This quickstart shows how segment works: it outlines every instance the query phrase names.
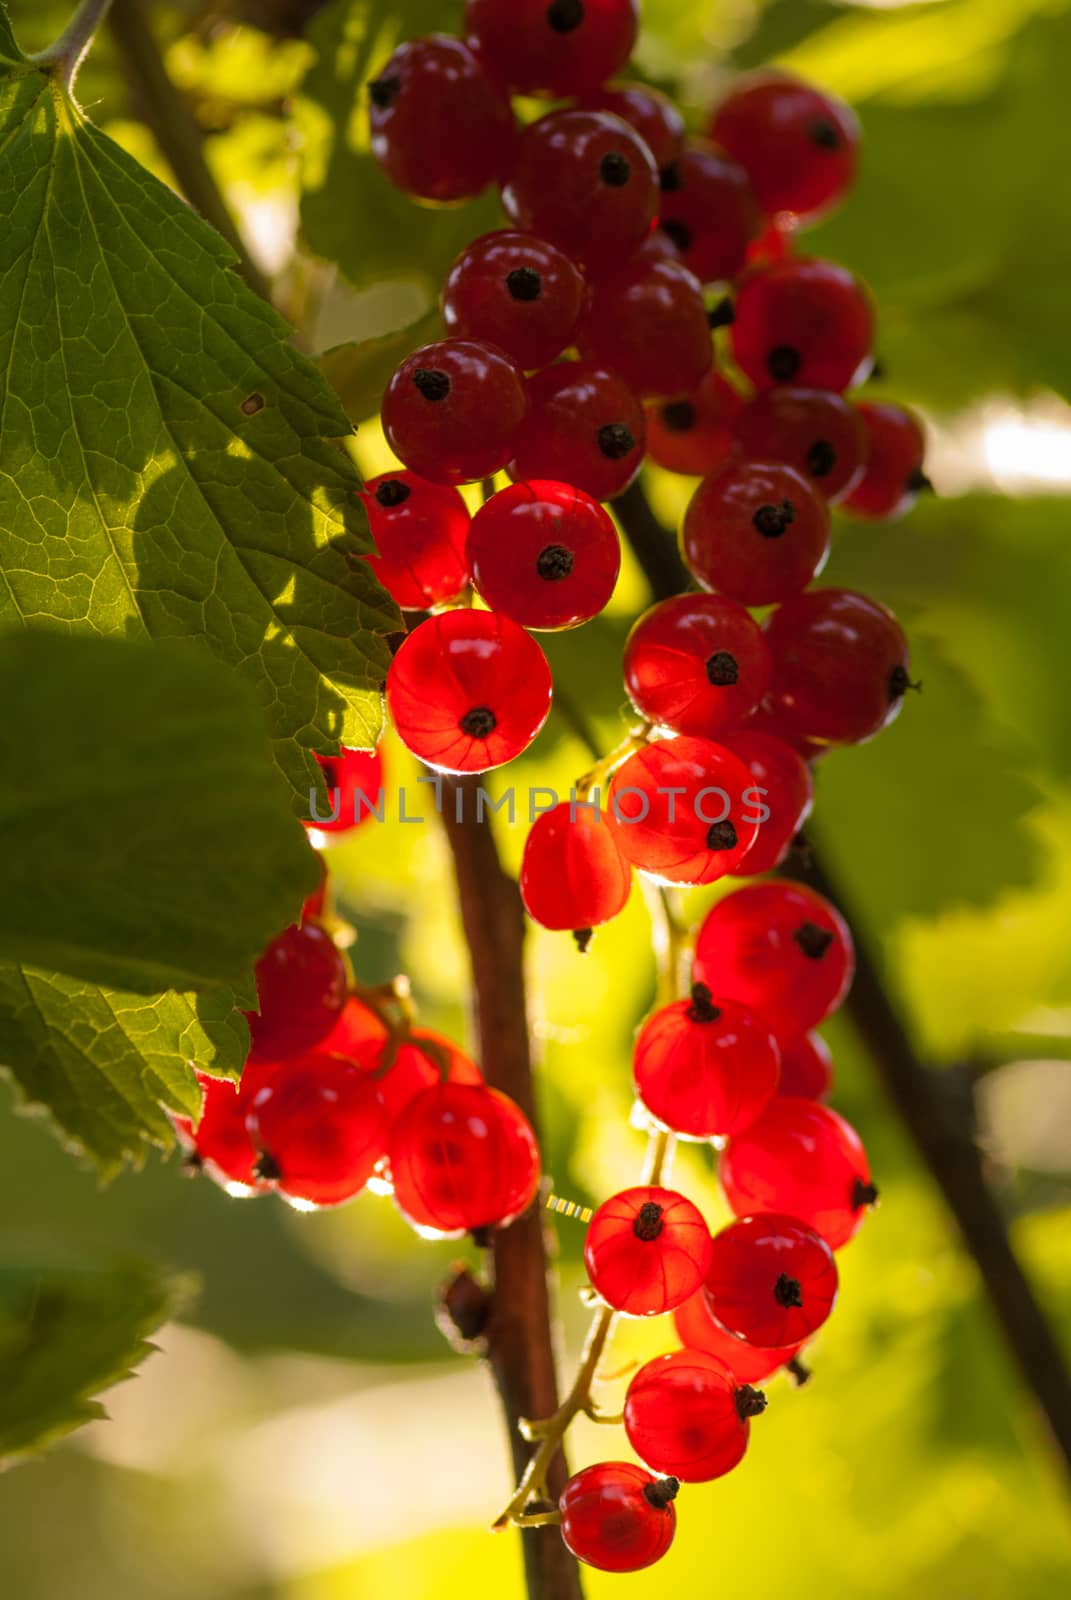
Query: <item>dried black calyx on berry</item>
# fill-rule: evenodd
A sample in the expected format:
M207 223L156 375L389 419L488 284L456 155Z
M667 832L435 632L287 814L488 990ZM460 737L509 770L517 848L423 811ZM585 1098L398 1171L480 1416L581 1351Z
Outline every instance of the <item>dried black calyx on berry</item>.
M663 1231L663 1207L655 1202L648 1201L641 1206L634 1220L633 1229L635 1236L645 1242L653 1242Z
M752 523L758 533L765 538L779 538L795 520L795 508L789 500L783 500L780 505L764 504L757 509L752 518Z
M602 181L610 187L620 188L627 184L631 175L631 164L625 155L618 151L606 152L599 163L599 174Z
M827 118L817 117L811 121L808 131L811 141L819 147L830 151L837 150L841 143L841 135L835 124Z
M490 1292L476 1280L468 1267L459 1264L440 1290L436 1306L435 1319L442 1333L455 1348L470 1346L482 1338L490 1318L492 1301Z
M586 954L593 937L594 931L591 927L572 929L572 937L580 954Z
M536 567L539 577L549 581L556 581L568 577L572 572L575 558L573 551L564 545L554 544L547 546L540 552L536 562Z
M912 681L905 667L901 664L897 664L890 672L888 683L888 694L890 702L901 699L908 689L918 692L922 686L920 681Z
M690 248L692 241L692 236L690 231L684 223L674 219L670 219L659 224L662 230L682 254Z
M773 1293L775 1299L779 1305L786 1309L792 1309L801 1308L803 1304L801 1285L797 1279L791 1277L785 1273L781 1273L774 1286Z
M852 1206L854 1210L860 1210L865 1207L876 1204L879 1197L879 1189L872 1182L856 1179L852 1190Z
M736 659L729 651L719 651L712 654L706 662L706 674L711 685L723 687L736 685L739 679L739 667Z
M583 23L585 15L583 0L552 0L546 11L546 19L550 27L558 33L568 33L573 31Z
M505 279L508 292L514 300L525 302L535 301L541 293L542 283L541 274L535 269L524 265L510 270Z
M812 1371L799 1357L795 1357L785 1364L785 1370L792 1379L796 1387L802 1387L810 1381L813 1375Z
M679 166L674 162L662 169L659 176L661 190L666 193L679 192L683 186Z
M379 109L386 109L392 104L401 87L401 77L395 73L372 81L368 85L369 95L373 105Z
M735 322L735 308L730 298L724 297L708 310L707 316L708 324L712 330L730 326Z
M761 1414L767 1407L768 1401L764 1392L749 1385L742 1385L735 1390L734 1399L738 1417L743 1421Z
M611 460L621 460L635 448L635 439L629 428L623 423L610 423L598 429L597 440L598 447L602 454Z
M434 403L442 402L451 391L451 382L448 374L439 369L429 369L417 368L413 374L413 383L425 400Z
M820 439L815 441L808 450L806 458L806 463L809 473L815 477L823 477L828 475L833 469L836 464L837 458L836 452L832 444L828 441Z
M785 345L772 348L767 355L767 369L771 377L777 382L788 382L799 373L801 362L800 354L795 348Z
M712 851L731 850L738 844L738 837L736 829L731 821L725 819L711 825L708 829L706 839L708 849Z
M385 508L392 508L404 503L410 497L411 491L410 487L399 479L389 479L379 484L375 492L375 498L378 504Z
M465 734L475 738L486 738L494 729L496 725L496 718L491 708L480 706L468 710L459 720L459 727Z
M277 1161L267 1151L261 1151L252 1168L253 1176L260 1181L271 1182L280 1180L282 1176L282 1170Z
M808 959L817 960L822 958L834 941L834 932L809 921L805 921L794 932L792 936L799 949Z
M911 493L928 493L935 494L936 491L932 481L921 467L916 467L908 476L905 481L905 488Z
M694 427L696 422L696 409L690 401L681 400L667 403L661 408L661 419L666 428L674 432L685 432Z
M647 1484L643 1488L643 1496L653 1508L661 1510L669 1506L679 1493L680 1481L674 1477L666 1477Z
M709 1023L718 1020L721 1014L720 1008L713 1004L711 991L708 986L702 983L694 983L691 990L691 1002L686 1013L689 1020L699 1023Z

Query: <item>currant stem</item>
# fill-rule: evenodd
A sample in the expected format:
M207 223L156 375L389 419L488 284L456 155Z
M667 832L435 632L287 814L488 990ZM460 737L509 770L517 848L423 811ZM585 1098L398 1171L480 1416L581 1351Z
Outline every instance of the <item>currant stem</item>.
M642 729L630 732L612 751L597 761L575 784L578 797L584 798L595 788L602 789L615 770L647 742L648 727L644 725Z
M56 77L65 91L70 93L81 64L93 42L97 30L106 17L112 0L83 0L63 33L49 47L29 58L39 67L46 70Z

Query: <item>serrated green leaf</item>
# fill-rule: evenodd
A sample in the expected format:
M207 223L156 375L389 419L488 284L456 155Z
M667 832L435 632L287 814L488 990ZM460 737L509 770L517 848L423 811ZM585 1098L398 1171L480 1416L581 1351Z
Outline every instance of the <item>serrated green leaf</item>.
M338 396L348 415L355 422L359 422L379 411L384 391L397 365L415 349L441 335L441 321L437 311L433 311L414 324L379 336L359 341L349 341L326 350L316 358L319 369Z

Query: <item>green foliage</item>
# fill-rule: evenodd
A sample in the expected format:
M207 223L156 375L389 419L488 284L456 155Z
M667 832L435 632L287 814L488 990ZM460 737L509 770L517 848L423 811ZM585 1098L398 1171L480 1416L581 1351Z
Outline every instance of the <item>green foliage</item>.
M387 383L400 362L415 349L441 335L441 323L437 311L433 311L414 324L374 337L359 341L350 341L330 348L317 357L317 364L324 377L338 396L348 416L358 422L378 412Z

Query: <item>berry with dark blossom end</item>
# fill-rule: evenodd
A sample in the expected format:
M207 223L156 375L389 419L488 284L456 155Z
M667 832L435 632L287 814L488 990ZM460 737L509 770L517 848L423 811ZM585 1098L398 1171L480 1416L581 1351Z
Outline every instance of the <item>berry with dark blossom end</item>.
M255 1173L257 1153L249 1137L246 1121L248 1102L274 1068L269 1065L246 1062L240 1084L198 1071L196 1077L202 1092L202 1104L198 1119L172 1117L176 1132L189 1153L188 1164L199 1167L234 1194L246 1194L263 1191L268 1187Z
M863 284L846 269L830 261L803 257L790 259L748 274L738 286L731 338L733 354L742 371L759 389L785 383L809 388L841 391L865 379L871 362L874 326L871 300Z
M769 1104L760 1118L738 1137L734 1136L720 1158L720 1179L730 1206L737 1216L769 1212L788 1213L818 1232L834 1250L855 1236L876 1196L863 1143L854 1128L833 1110L810 1099L777 1096Z
M442 304L444 321L449 335L494 344L525 370L540 368L555 359L573 341L585 298L585 282L574 262L545 240L516 230L503 229L477 237L454 261L443 289Z
M457 490L440 483L432 483L411 471L395 470L369 480L361 493L377 552L364 558L400 608L422 610L455 598L463 591L469 579L464 559L464 545L470 519L468 509Z
M583 1469L568 1480L559 1500L563 1542L576 1559L597 1569L615 1573L639 1571L662 1559L672 1543L676 1528L674 1501L679 1485L676 1479L658 1479L634 1462L603 1462Z
M590 806L563 802L536 818L525 842L519 883L522 900L529 915L542 926L554 930L588 931L616 917L626 904L631 886L631 867L619 848L616 834L603 813L592 810Z
M530 629L573 628L599 614L612 596L620 566L620 543L611 517L596 500L571 485L545 480L521 481L493 495L473 517L465 554L476 588L489 606Z
M515 438L508 472L513 479L551 480L572 485L597 501L609 500L622 493L635 476L643 460L645 441L644 411L636 397L616 372L586 361L564 362L545 368L527 380L527 415Z
M828 1098L833 1086L833 1058L829 1047L821 1036L813 1032L808 1032L782 1044L781 1055L781 1076L777 1091L779 1095L823 1101Z
M368 819L379 806L383 785L383 765L380 751L353 750L343 747L336 757L315 756L323 775L325 793L318 797L317 810L329 820L305 819L306 828L322 834L334 836L349 831ZM338 816L330 820L336 798L338 802Z
M319 1043L336 1023L347 996L347 970L345 960L326 929L313 920L288 927L271 942L255 964L259 1012L244 1012L250 1031L250 1061L275 1062L306 1051Z
M686 1349L705 1352L729 1369L739 1384L756 1384L769 1377L794 1359L800 1347L794 1344L784 1348L755 1346L727 1331L713 1315L705 1286L673 1312L674 1323L678 1338Z
M670 164L661 164L659 216L659 229L673 241L685 266L704 284L735 279L743 266L749 245L759 232L761 217L746 173L738 163L705 141L690 139Z
M855 408L867 436L868 450L863 474L844 501L845 508L856 515L889 520L902 516L911 508L920 493L933 488L923 470L925 439L921 422L915 414L904 407L886 402L861 402Z
M614 1195L597 1209L587 1229L584 1260L592 1287L612 1309L634 1316L660 1315L686 1300L705 1279L710 1257L710 1233L698 1209L682 1194L657 1186L637 1186Z
M701 283L679 262L640 257L595 280L578 332L578 346L582 356L617 371L637 396L647 399L696 388L712 365L712 343Z
M382 421L387 440L397 456L415 473L437 484L457 484L491 476L505 465L527 407L522 371L502 352L490 346L469 340L447 339L420 348L403 361L392 376L383 399Z
M707 884L738 871L739 861L756 836L758 823L748 792L750 777L743 763L722 746L705 739L685 736L652 741L627 759L616 771L610 784L610 813L621 850L637 869L663 883Z
M362 1189L383 1155L388 1121L376 1082L353 1063L322 1051L292 1057L276 1065L247 1104L247 1127L258 1156L255 1171L288 1198L309 1205L334 1205L350 1198Z
M465 32L479 47L495 77L516 93L567 97L596 89L626 64L638 34L639 16L637 0L466 0Z
M738 864L737 876L755 876L772 870L784 861L812 809L814 796L814 784L810 770L801 755L784 741L746 726L725 737L725 744L748 768L754 788L768 814L759 824L755 840Z
M643 1023L633 1049L633 1076L639 1100L660 1125L688 1138L703 1140L726 1137L745 1129L760 1116L777 1088L780 1051L761 1017L736 1001L713 998L707 986L697 984L690 997L659 1008Z
M766 69L739 78L710 117L709 135L746 169L760 205L769 216L790 212L803 221L813 221L838 205L854 181L858 159L859 125L850 108L837 98L784 71Z
M729 1333L746 1340L752 1345L779 1349L802 1342L813 1334L829 1316L837 1296L838 1272L831 1248L817 1233L789 1215L771 1213L739 1219L714 1236L705 1287L712 1313Z
M391 1126L386 1148L397 1206L415 1227L452 1236L508 1224L528 1208L535 1196L540 1174L540 1157L535 1135L526 1117L508 1096L483 1085L447 1081L428 1087L411 1099Z
M674 101L653 86L637 82L616 82L583 97L581 108L616 115L632 127L648 147L658 169L662 169L675 159L683 146L685 130L684 120Z
M697 488L687 507L681 529L682 555L693 574L702 585L748 607L778 602L803 589L825 564L829 549L830 517L822 497L773 450L751 460L728 459L715 467Z
M762 631L748 612L734 601L712 594L685 594L659 602L640 617L629 634L624 653L624 680L631 701L648 720L677 732L715 739L740 724L767 692L771 667Z
M742 1460L748 1444L751 1418L765 1410L767 1397L752 1386L738 1383L730 1370L714 1357L699 1351L683 1350L659 1356L643 1365L631 1380L625 1400L624 1425L631 1447L652 1470L673 1475L682 1482L709 1482L731 1471Z
M840 395L826 390L781 386L761 392L742 408L735 422L735 440L745 454L758 460L782 462L804 478L814 492L830 505L844 500L860 482L866 463L867 436L856 409Z
M743 403L742 398L720 373L710 371L694 391L647 405L647 450L652 461L669 471L698 476L711 472L731 451L733 440L733 425Z

